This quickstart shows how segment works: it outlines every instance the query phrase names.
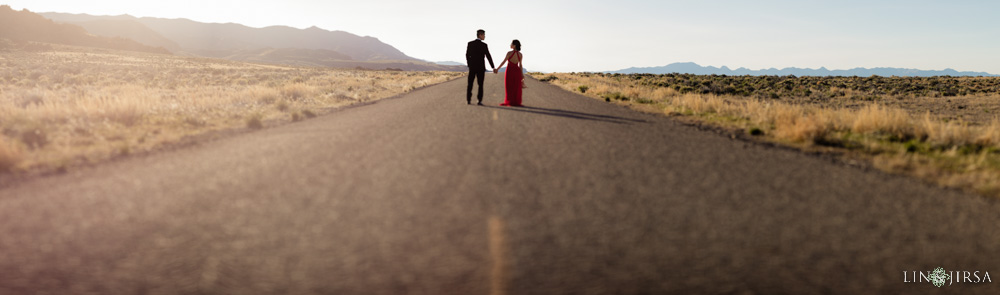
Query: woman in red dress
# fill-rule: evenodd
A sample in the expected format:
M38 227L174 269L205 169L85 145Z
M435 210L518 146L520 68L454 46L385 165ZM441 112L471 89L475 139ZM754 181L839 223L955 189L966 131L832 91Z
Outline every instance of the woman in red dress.
M519 41L515 39L510 46L513 50L508 52L505 58L501 63L494 71L497 72L507 61L511 61L505 72L505 99L501 106L522 106L522 90L523 82L522 63L523 57L521 53L520 54L521 45Z

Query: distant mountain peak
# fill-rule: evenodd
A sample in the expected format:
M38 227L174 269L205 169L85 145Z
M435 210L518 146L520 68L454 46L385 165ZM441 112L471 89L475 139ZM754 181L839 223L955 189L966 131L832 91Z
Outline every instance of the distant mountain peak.
M411 70L422 71L468 71L464 65L439 65L409 57L394 47L370 36L360 36L340 30L332 31L313 26L303 29L281 25L256 28L236 23L205 23L183 18L172 19L148 17L137 18L129 15L98 16L49 12L39 14L37 18L51 24L72 28L81 35L90 34L121 43L120 38L127 38L147 46L162 47L164 52L170 50L182 55L216 58L263 63L322 67ZM10 22L10 18L0 17L0 38L6 33L25 35L26 28L37 29L38 25L22 25Z
M942 70L924 70L886 67L866 68L859 67L848 70L830 70L825 67L816 69L789 67L781 69L771 68L759 70L752 70L742 67L732 70L725 66L718 68L710 66L701 66L693 62L678 62L659 67L633 67L607 73L621 73L625 74L640 73L660 74L677 73L705 75L715 74L720 75L733 75L737 76L748 75L754 76L767 75L783 76L787 75L804 76L888 76L918 76L922 77L937 76L999 76L990 73L966 71L962 72L949 68Z
M29 41L102 48L167 54L171 52L163 47L149 46L131 39L118 36L96 36L80 26L72 24L57 23L40 15L27 10L15 11L9 6L0 6L0 38L18 41Z
M387 60L406 61L417 61L394 47L369 36L362 37L348 32L324 30L316 26L303 29L286 26L271 26L263 28L255 28L236 23L204 23L187 19L172 19L144 17L136 20L149 29L176 43L182 52L201 54L211 51L213 56L220 52L249 51L267 48L292 48L333 51L344 54L357 61L383 61ZM121 19L121 16L95 16L59 13L40 13L44 16L55 21L67 23L78 23L95 20Z

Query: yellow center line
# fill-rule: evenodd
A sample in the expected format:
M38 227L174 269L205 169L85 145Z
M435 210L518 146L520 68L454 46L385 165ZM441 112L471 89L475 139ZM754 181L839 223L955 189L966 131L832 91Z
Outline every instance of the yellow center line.
M498 120L498 112L495 110L494 109L492 119L494 120Z
M506 279L505 244L504 225L500 218L496 216L490 216L488 220L489 241L489 245L492 262L491 281L491 295L501 295L505 294L506 286Z

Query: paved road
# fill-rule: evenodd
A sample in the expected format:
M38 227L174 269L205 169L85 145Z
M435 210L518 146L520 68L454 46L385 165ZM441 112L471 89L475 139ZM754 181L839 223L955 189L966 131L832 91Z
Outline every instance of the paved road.
M529 80L524 108L467 106L464 101L464 78L367 106L346 109L319 118L253 132L174 151L135 158L30 181L0 190L0 294L715 294L916 294L925 293L998 294L1000 282L933 287L930 283L906 283L905 271L961 270L989 272L992 280L1000 280L1000 202L935 188L913 180L855 168L787 150L747 143L679 124L662 117L637 113ZM488 75L486 102L494 106L502 100L502 76Z

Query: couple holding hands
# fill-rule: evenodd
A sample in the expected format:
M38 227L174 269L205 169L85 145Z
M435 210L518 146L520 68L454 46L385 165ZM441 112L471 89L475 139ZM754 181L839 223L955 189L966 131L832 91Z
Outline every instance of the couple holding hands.
M472 91L474 79L478 81L478 105L482 105L483 93L483 82L486 70L484 61L484 57L488 60L495 75L505 63L510 62L505 72L505 99L501 106L521 106L523 81L522 64L523 57L520 52L521 48L521 44L517 39L513 40L510 46L512 50L508 52L499 67L495 67L487 45L483 40L485 40L485 31L481 29L477 31L477 39L468 42L466 54L466 59L470 73L468 78L467 95L467 104L471 104Z

